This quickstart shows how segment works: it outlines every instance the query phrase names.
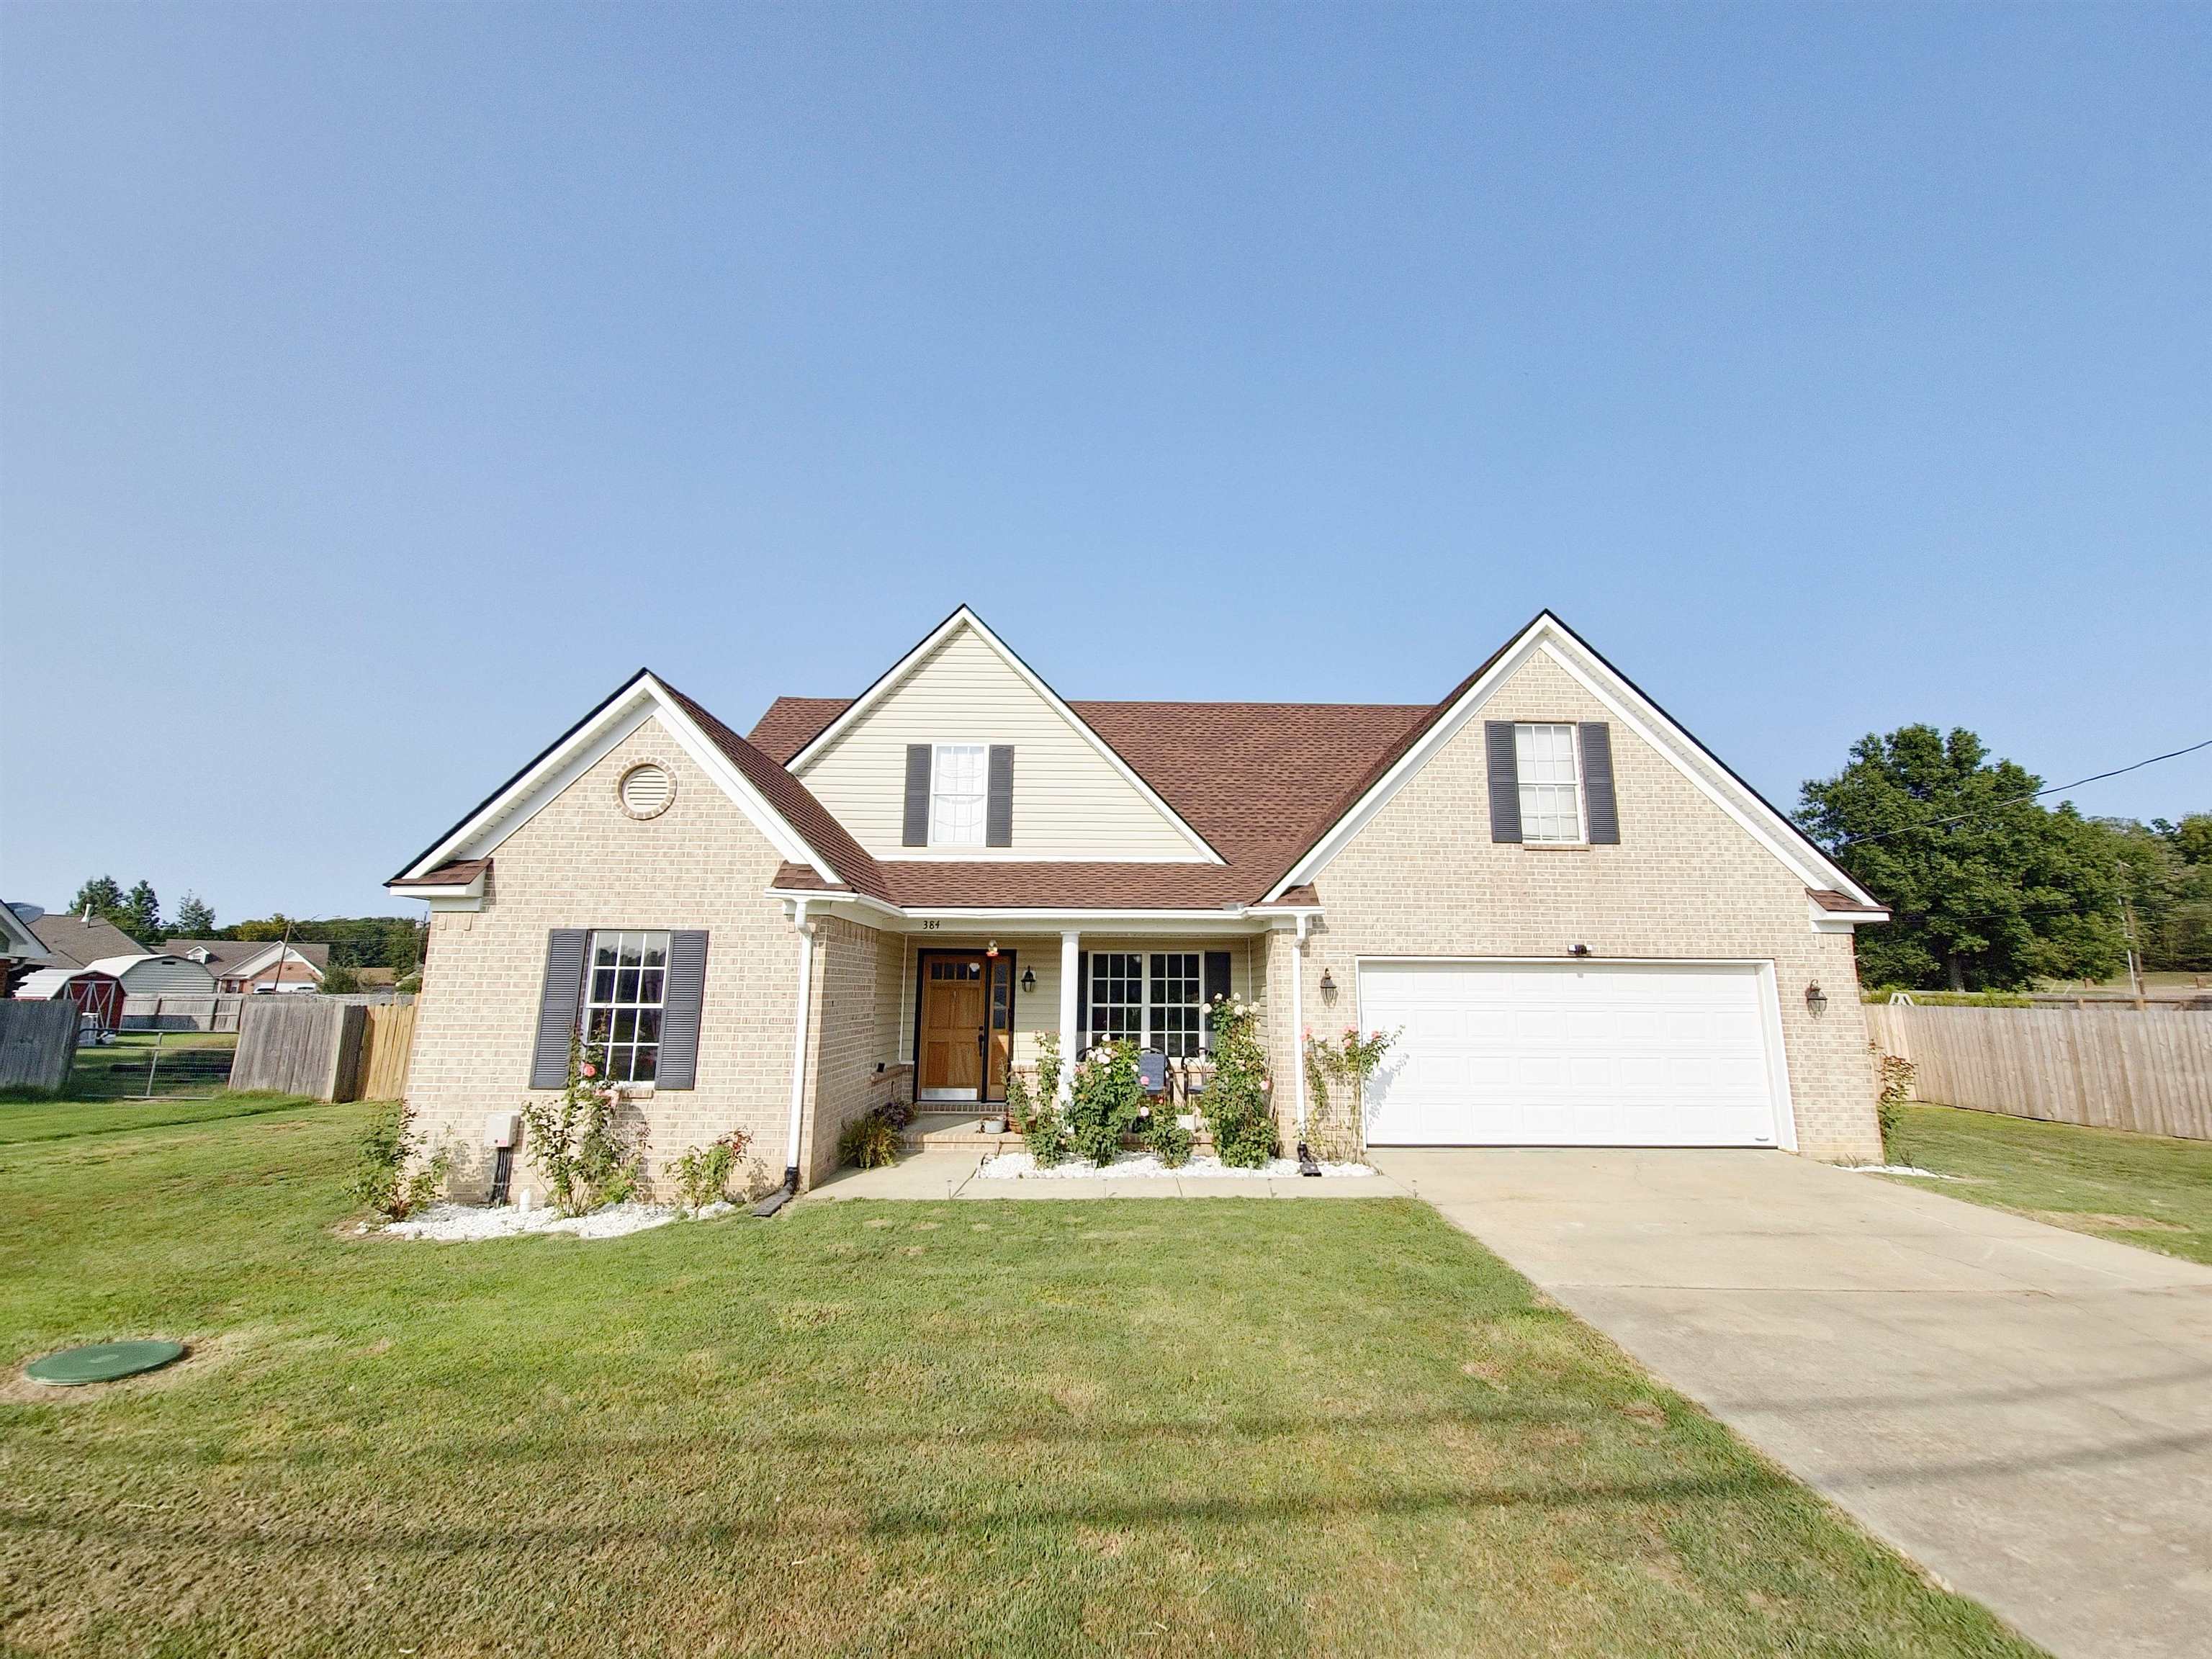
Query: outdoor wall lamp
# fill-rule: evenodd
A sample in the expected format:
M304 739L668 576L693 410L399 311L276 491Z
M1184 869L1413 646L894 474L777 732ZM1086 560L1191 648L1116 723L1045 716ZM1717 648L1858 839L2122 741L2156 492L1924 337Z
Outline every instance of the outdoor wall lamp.
M1325 967L1320 984L1320 988L1325 1002L1333 1004L1337 995L1337 987L1330 971Z
M1582 942L1569 945L1568 953L1571 957L1583 958L1589 957L1591 953L1589 946Z
M1817 981L1808 984L1805 993L1805 1000L1809 1011L1814 1016L1818 1017L1824 1013L1829 1000Z
M1033 969L1029 969L1024 970L1020 981L1020 988L1024 994L1033 993L1036 989L1036 981Z

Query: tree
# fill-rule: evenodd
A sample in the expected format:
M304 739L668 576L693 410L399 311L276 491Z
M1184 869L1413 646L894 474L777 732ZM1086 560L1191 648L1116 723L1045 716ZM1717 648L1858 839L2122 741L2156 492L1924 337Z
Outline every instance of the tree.
M216 918L211 908L196 894L187 891L171 924L174 933L181 937L196 938L211 936L216 926Z
M1863 931L1857 942L1863 976L1869 983L1969 989L2021 988L2039 977L2104 979L2125 958L2120 908L2122 861L2112 832L2081 817L2069 802L2052 811L2031 799L2043 781L2011 761L1992 761L1976 733L1917 724L1860 739L1839 775L1805 783L1796 818L1802 828L1893 913L1888 926Z
M123 912L124 898L122 889L112 876L103 875L82 883L70 903L71 913L80 915L88 910L95 916L112 920Z
M121 915L114 920L117 926L137 942L150 949L158 947L165 937L156 893L149 883L142 878L136 883L124 899Z
M333 962L326 968L319 988L323 994L336 995L357 994L361 988L356 970L349 965Z

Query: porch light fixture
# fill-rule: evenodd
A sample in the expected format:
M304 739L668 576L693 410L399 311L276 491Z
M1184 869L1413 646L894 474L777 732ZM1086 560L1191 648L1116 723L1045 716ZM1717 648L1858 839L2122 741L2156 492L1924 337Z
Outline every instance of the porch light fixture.
M1571 957L1584 958L1589 957L1591 953L1589 946L1583 943L1576 943L1569 946L1568 953Z
M1828 1003L1828 998L1816 981L1808 984L1805 993L1805 1000L1809 1011L1814 1016L1818 1017L1824 1013Z
M988 957L995 958L1000 953L998 945L994 939L988 942L985 953Z
M1337 987L1331 972L1325 968L1320 984L1320 988L1325 1002L1334 1004L1337 993Z
M1036 977L1033 969L1026 969L1021 977L1020 988L1024 994L1035 993L1036 982Z

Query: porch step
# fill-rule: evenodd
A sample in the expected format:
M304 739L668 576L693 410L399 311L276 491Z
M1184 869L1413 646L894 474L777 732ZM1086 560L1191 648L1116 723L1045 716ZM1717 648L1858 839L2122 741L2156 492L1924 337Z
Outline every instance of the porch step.
M1024 1143L1018 1133L991 1134L981 1131L982 1115L973 1109L958 1113L929 1112L916 1114L900 1133L900 1144L905 1150L938 1149L1019 1150Z

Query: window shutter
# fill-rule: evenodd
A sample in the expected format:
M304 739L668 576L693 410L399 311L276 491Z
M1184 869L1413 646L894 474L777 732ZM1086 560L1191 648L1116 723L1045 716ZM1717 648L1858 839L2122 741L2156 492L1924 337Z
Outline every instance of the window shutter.
M988 787L986 845L994 848L1012 848L1012 827L1014 750L1012 745L991 745L988 753Z
M1514 725L1510 721L1486 721L1489 802L1492 838L1494 842L1519 842L1522 840Z
M656 1091L694 1089L708 935L705 930L672 931L671 934L655 1085Z
M532 1089L561 1089L567 1085L570 1039L577 1029L588 935L584 929L555 929L550 932L529 1084Z
M1603 722L1580 723L1578 732L1588 841L1592 844L1619 844L1620 838L1608 724Z
M1077 958L1078 988L1077 1035L1078 1054L1064 1056L1065 1064L1071 1068L1081 1053L1088 1045L1089 1019L1089 953L1079 951Z
M911 847L927 846L929 836L932 747L923 743L907 745L902 838L902 845Z
M1203 958L1202 1000L1209 1009L1217 997L1226 998L1231 994L1231 957L1229 951L1206 951ZM1212 1051L1212 1035L1210 1019L1201 1013L1202 1050L1210 1054Z

